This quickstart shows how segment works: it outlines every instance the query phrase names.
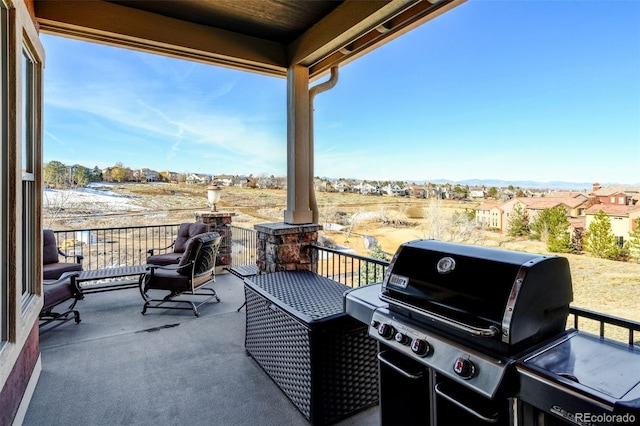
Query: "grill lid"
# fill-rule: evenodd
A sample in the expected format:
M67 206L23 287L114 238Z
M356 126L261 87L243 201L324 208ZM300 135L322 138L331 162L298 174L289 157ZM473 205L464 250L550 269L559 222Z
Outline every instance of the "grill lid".
M568 262L565 258L430 240L417 240L401 245L392 259L382 286L381 297L393 307L408 309L422 315L430 321L443 324L456 330L487 337L494 337L509 345L532 339L539 341L564 330L569 306L572 299L572 288Z

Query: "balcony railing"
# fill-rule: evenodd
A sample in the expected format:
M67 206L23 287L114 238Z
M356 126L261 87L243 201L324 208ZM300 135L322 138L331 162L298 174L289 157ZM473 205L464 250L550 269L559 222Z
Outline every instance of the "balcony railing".
M387 261L357 255L329 248L314 245L309 247L312 263L317 265L316 273L323 276L351 287L357 287L374 283L382 282L389 264Z
M167 247L174 241L180 224L169 225L137 226L118 228L90 228L55 232L59 246L68 254L84 256L83 267L88 270L145 264L148 249ZM324 247L313 245L308 247L312 263L317 264L316 273L351 287L355 287L382 282L389 265L388 261L371 258ZM572 306L569 326L633 345L640 345L640 338L636 342L636 337L640 332L640 323ZM256 265L257 249L257 234L254 230L231 225L231 266Z
M250 229L232 225L228 225L231 231L232 236L231 241L231 267L234 267L250 265L255 265L257 258L257 231Z
M137 226L115 228L90 228L60 231L54 231L59 246L67 255L83 255L83 269L90 270L145 264L148 250L152 248L156 249L167 247L175 240L180 223L169 225Z

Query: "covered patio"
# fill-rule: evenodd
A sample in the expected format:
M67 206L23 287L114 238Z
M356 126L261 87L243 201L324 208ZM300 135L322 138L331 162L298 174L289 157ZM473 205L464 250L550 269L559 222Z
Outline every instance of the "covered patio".
M221 303L211 302L201 308L201 315L198 319L189 311L155 310L141 316L142 299L137 288L87 295L77 306L83 319L80 325L70 321L41 335L42 372L24 420L24 425L114 424L199 425L208 424L231 425L309 425L307 420L244 349L245 309L237 310L244 303L243 282L231 274L218 275L213 287L220 296ZM372 407L343 420L339 425L367 425L379 423L378 407Z

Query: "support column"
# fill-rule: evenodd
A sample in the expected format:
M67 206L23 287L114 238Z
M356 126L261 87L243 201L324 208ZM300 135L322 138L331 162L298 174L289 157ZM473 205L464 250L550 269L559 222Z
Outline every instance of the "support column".
M231 267L231 252L232 230L229 226L232 222L232 218L236 214L231 212L215 212L205 211L201 212L195 212L195 221L207 224L210 232L216 232L223 237L216 260L216 273L225 272L224 267Z
M293 65L288 69L287 78L287 208L284 214L284 222L288 224L302 224L313 223L313 214L311 209L309 196L311 183L313 178L310 152L311 148L310 129L309 76L308 68L300 65Z
M322 225L314 224L292 225L281 223L267 223L253 226L257 233L257 264L261 273L269 273L288 270L304 270L317 271L317 265L312 264L310 253L307 246L318 240L318 231L322 229Z

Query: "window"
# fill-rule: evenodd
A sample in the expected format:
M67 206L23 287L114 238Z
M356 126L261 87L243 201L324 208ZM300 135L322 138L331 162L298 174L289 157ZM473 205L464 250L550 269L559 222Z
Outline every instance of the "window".
M39 82L39 67L32 48L25 44L22 51L22 109L21 113L22 125L21 130L22 160L22 209L23 215L22 238L22 302L23 308L28 304L31 297L36 291L39 280L34 275L34 267L37 258L36 245L38 228L37 207L36 161L37 143L37 124L38 98L37 89Z

